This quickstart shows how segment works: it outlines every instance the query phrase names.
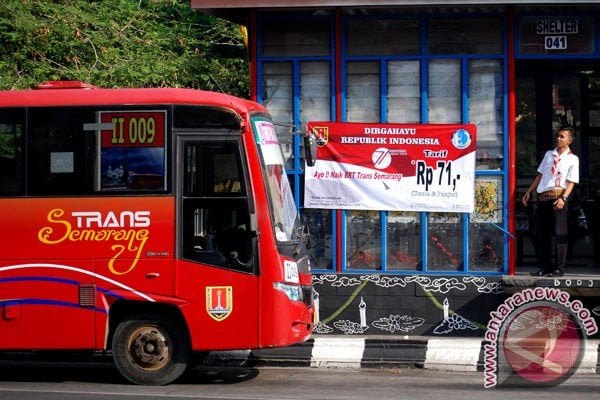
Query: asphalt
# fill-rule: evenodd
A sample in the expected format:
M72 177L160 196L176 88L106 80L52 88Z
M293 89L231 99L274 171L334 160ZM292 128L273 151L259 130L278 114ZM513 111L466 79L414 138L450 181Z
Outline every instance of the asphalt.
M398 368L407 367L449 371L484 371L484 346L486 342L481 338L454 338L395 336L347 336L313 335L308 341L288 347L256 350L249 351L211 352L205 363L210 364L240 364L262 366L284 366L323 368ZM600 340L586 340L584 355L576 374L600 374Z
M208 353L208 357L196 360L202 365L231 366L257 366L324 368L419 368L432 370L464 372L474 371L483 372L485 365L485 347L488 343L481 338L465 337L383 336L356 336L314 335L306 342L287 347L256 350L217 351ZM584 354L576 374L600 374L600 339L586 339ZM38 361L42 360L55 361L53 353L17 352L1 352L0 360ZM89 361L105 363L113 361L109 353L97 352L90 360L89 353L73 354L58 360L69 362Z

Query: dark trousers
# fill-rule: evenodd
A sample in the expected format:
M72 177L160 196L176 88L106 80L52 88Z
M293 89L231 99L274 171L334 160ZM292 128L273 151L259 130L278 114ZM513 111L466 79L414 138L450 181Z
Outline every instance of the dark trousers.
M568 246L567 207L556 211L553 207L554 200L547 201L539 202L534 219L535 224L534 241L535 251L540 267L549 271L556 269L564 270L566 261ZM555 236L556 258L554 265L551 263L552 253L551 245L553 236Z

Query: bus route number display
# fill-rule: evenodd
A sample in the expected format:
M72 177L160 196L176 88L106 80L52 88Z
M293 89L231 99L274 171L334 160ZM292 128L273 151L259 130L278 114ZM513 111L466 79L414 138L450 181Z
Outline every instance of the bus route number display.
M166 124L166 110L133 110L131 111L105 111L99 112L101 131L101 155L97 168L99 190L104 191L123 190L127 191L150 190L164 190L166 186L166 152L165 148Z
M102 148L117 147L163 147L165 138L165 111L128 111L126 112L102 112L101 117L102 125L106 124L113 125L111 130L102 129Z

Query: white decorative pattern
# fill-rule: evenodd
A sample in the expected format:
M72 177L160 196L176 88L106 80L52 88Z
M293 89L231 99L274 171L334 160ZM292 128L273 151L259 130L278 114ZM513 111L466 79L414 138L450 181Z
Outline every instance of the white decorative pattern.
M360 279L353 277L341 276L339 280L337 282L333 282L332 285L334 287L347 287L360 285L362 283Z
M362 296L359 305L359 309L360 325L361 327L365 327L367 326L366 319L367 319L366 314L366 304Z
M437 304L435 298L431 293L446 294L452 291L466 291L470 285L479 293L488 294L503 294L503 289L499 280L490 280L485 277L475 276L453 277L433 277L421 275L402 275L390 276L373 274L353 276L331 274L327 275L318 275L313 278L314 285L327 285L331 287L356 287L363 286L368 283L381 288L406 287L410 284L419 285L432 300L443 312L444 319L435 328L431 334L442 335L457 331L482 329L477 324L450 310L450 305L447 297L442 304ZM401 332L405 333L413 331L427 322L424 318L405 315L391 314L387 317L382 317L370 323L373 329L390 333ZM321 323L316 326L315 333L329 333L338 330L347 335L355 335L364 333L369 327L366 309L366 303L361 293L359 308L358 322L347 320L340 320L333 322L331 326ZM594 310L595 315L600 315L600 307ZM355 289L354 296L361 291ZM343 308L337 310L338 314Z
M443 320L441 324L436 327L433 332L435 334L445 334L456 331L469 329L472 330L478 330L477 326L463 317L456 314L454 314Z
M407 315L391 315L388 317L383 317L373 322L372 325L377 328L381 330L393 333L397 331L404 332L409 332L422 325L426 321L422 318L416 317L410 317Z
M494 294L499 294L503 293L501 282L499 281L488 282L485 277L471 276L462 277L462 283L457 277L444 277L432 278L427 276L419 275L401 276L377 275L373 274L356 277L344 276L331 274L329 275L317 275L313 276L313 284L329 284L333 287L348 287L357 286L366 281L383 288L389 288L398 286L402 287L406 287L408 283L415 283L429 291L445 294L452 290L458 290L462 291L466 290L468 284L472 284L479 293Z
M312 281L313 285L319 284L330 283L334 282L338 279L338 275L330 274L332 275L313 275L312 277Z
M315 325L313 332L317 334L326 334L330 333L334 331L334 329L328 325L321 322L320 322Z
M515 331L520 330L524 330L532 326L538 329L544 328L549 331L558 331L563 332L567 329L574 329L567 323L569 322L567 316L561 311L548 308L543 311L531 309L520 314L520 317L527 320L528 326L523 325L523 323L517 319L513 320L509 326L509 329Z
M406 282L404 278L399 276L392 276L370 275L364 275L366 276L361 276L361 280L369 281L380 287L388 288L397 286L406 287Z
M481 293L492 294L499 294L503 293L502 285L500 281L492 282L488 283L484 277L468 276L463 277L463 282L467 283L471 283L477 287L477 291Z
M353 322L349 320L340 320L333 323L334 327L348 335L364 333L369 327L368 326L362 327L359 323Z
M407 278L406 282L413 282L417 283L427 290L431 292L435 292L444 294L449 292L451 289L460 290L466 290L466 285L458 280L457 278L448 278L444 277L432 279L428 277L420 276L411 276Z

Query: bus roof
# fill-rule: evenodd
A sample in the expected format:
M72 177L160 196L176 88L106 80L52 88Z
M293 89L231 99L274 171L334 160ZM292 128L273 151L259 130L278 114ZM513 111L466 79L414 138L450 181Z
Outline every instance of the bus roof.
M233 108L237 113L262 112L267 112L266 108L260 104L223 93L191 89L177 88L128 88L102 89L83 84L74 89L73 86L60 84L47 86L43 83L38 89L26 90L6 90L0 91L0 108L9 107L39 107L62 106L145 105L171 104L190 105L202 105L229 108Z

